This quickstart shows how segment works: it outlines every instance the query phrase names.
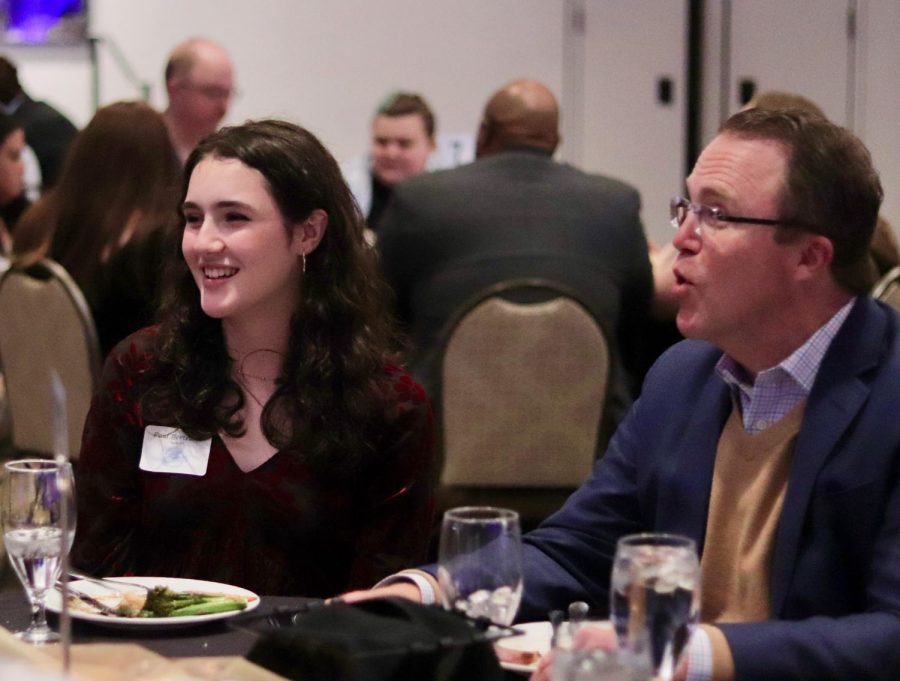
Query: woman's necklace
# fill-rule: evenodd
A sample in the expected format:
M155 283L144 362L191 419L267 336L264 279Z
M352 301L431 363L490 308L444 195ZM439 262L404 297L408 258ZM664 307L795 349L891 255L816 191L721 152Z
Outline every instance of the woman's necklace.
M262 353L270 353L277 356L282 364L285 358L284 354L275 350L266 348L261 348L247 352L240 356L238 363L236 379L243 389L246 394L250 397L263 409L265 403L250 389L247 379L254 379L269 383L273 383L277 380L278 376L266 376L250 373L244 370L244 365L247 358Z
M249 387L246 381L239 378L237 380L239 384L242 388L245 393L250 397L262 408L264 408L264 403ZM271 379L260 379L263 380L273 380Z

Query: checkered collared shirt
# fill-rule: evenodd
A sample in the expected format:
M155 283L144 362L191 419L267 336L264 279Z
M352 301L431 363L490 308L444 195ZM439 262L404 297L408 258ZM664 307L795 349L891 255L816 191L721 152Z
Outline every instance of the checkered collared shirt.
M716 366L716 372L731 387L733 392L739 399L745 431L753 433L760 432L781 419L795 406L809 395L824 355L846 319L854 302L855 298L844 306L803 344L788 357L777 365L760 372L753 381L744 369L731 357L723 355Z

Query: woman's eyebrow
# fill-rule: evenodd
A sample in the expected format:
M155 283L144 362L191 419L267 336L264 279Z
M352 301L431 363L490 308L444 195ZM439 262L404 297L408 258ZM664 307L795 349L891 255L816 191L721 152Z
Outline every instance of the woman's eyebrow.
M235 200L223 200L214 204L213 208L223 209L236 208L248 210L251 209L250 204ZM201 207L196 203L192 201L186 201L182 204L182 208L200 209Z

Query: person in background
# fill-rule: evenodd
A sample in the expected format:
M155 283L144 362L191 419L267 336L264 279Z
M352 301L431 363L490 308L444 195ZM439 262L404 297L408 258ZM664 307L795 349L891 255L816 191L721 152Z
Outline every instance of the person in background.
M425 171L429 157L435 149L435 117L430 107L423 97L415 93L395 92L388 96L378 108L372 122L372 140L370 154L364 163L357 162L348 164L344 172L352 192L366 218L369 229L377 235L383 214L396 184Z
M821 117L796 110L751 109L731 116L699 157L686 184L688 195L672 200L678 327L687 338L663 355L651 369L638 399L591 476L557 513L524 538L524 593L518 619L536 621L574 601L586 600L599 617L609 612L611 565L618 538L651 531L685 535L694 540L700 552L702 624L694 630L680 679L692 681L843 681L847 679L897 680L900 668L900 418L900 316L868 295L868 247L884 192L868 151L854 135ZM394 594L420 600L440 592L431 570L372 591L347 595L346 601Z
M59 175L67 149L77 133L77 128L66 116L46 102L33 100L23 89L19 81L17 67L4 56L0 56L0 110L14 117L24 128L25 142L33 151L38 161L40 174L40 191L44 191L55 184Z
M79 524L72 562L94 575L143 574L201 578L243 586L262 594L322 596L356 586L365 586L423 554L432 517L435 457L432 415L425 393L393 359L396 342L384 305L388 294L371 249L363 239L363 220L332 156L308 131L283 121L260 121L222 129L197 146L185 163L181 257L170 257L173 287L162 308L160 325L128 337L109 356L87 420L77 474Z
M57 185L42 196L23 216L13 238L13 259L24 267L47 255L62 264L82 290L94 317L103 356L123 337L153 321L155 305L160 287L162 254L177 225L178 215L176 209L179 171L161 115L149 106L139 102L120 102L101 108L71 145Z
M25 192L24 166L22 155L25 144L24 131L20 123L7 114L0 113L0 257L4 270L12 245L12 235L20 216L29 205Z
M165 85L169 103L163 115L178 158L182 164L193 148L205 137L216 131L227 113L235 91L234 80L234 67L225 49L207 38L195 37L180 44L172 51L165 68Z
M407 325L415 347L410 367L431 392L438 388L440 333L465 302L489 286L512 279L544 278L573 290L604 329L610 348L610 401L599 436L603 444L630 403L636 376L634 363L652 293L650 265L640 214L640 198L635 188L609 177L590 175L552 158L560 139L557 99L545 85L533 80L515 80L494 93L486 105L477 139L475 163L418 176L398 185L382 221L377 245L384 273L396 292L398 316Z

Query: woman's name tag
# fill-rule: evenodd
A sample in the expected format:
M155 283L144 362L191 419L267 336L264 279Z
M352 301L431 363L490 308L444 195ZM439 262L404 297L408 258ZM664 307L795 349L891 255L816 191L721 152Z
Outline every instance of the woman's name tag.
M202 476L206 474L211 446L211 439L201 441L193 440L179 429L152 425L145 428L139 468L148 472L169 473Z

